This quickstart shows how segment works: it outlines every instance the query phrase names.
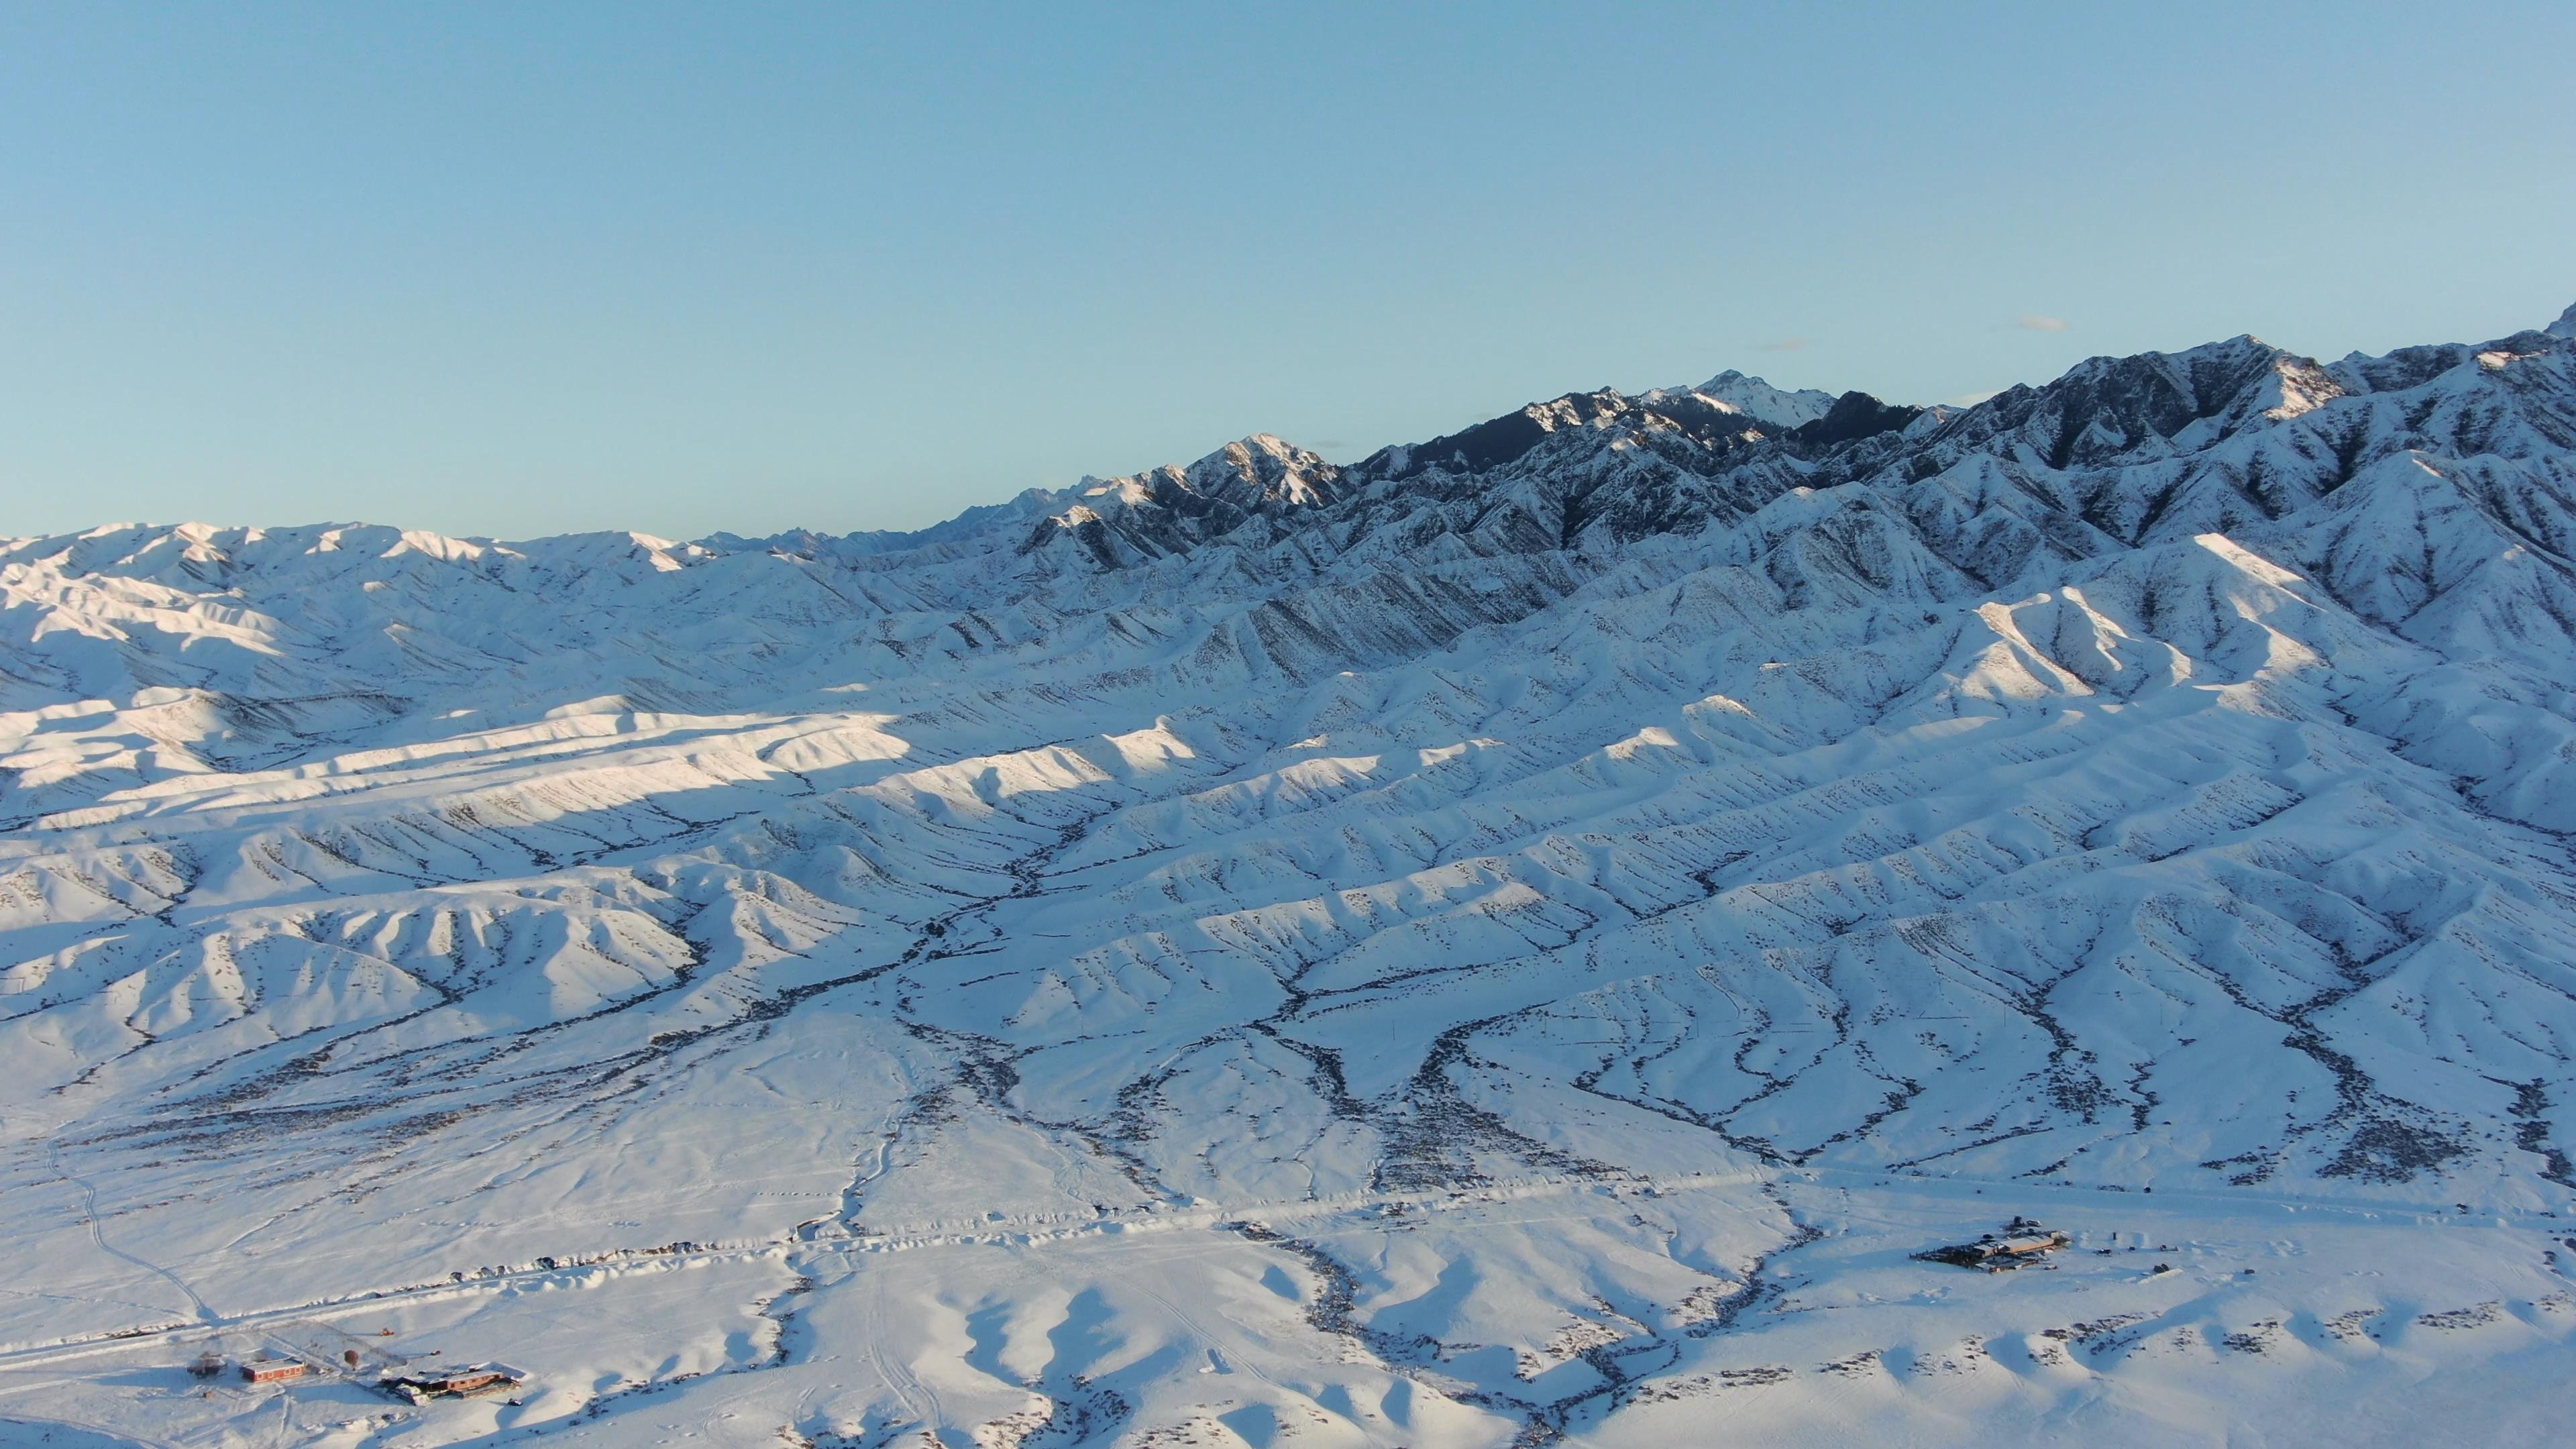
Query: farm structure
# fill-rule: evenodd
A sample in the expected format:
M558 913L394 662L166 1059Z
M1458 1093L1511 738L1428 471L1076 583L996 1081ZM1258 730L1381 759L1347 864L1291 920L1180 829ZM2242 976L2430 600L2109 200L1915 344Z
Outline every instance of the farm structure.
M527 1378L526 1372L503 1363L481 1362L429 1370L409 1369L388 1372L378 1383L389 1393L419 1404L439 1397L461 1397L501 1391L515 1387Z
M1996 1272L2007 1271L2038 1261L2048 1254L2067 1247L2071 1240L2066 1233L2044 1229L2039 1223L2016 1216L2001 1235L1985 1234L1977 1242L1939 1247L1915 1254L1916 1259Z

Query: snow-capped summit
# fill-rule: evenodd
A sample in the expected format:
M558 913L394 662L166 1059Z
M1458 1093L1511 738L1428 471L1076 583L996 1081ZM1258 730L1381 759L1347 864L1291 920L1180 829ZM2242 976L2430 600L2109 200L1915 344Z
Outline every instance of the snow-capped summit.
M1793 428L1822 419L1837 401L1835 394L1813 389L1782 390L1762 379L1729 369L1690 390L1778 429Z
M2572 304L2564 310L2557 320L2544 329L2548 335L2568 339L2576 339L2576 304Z

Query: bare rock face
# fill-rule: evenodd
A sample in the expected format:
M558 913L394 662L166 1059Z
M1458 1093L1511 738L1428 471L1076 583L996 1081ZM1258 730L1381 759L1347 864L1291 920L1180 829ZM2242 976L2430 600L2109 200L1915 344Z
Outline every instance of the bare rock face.
M464 540L380 527L122 527L0 542L0 1163L23 1294L0 1303L0 1355L73 1338L147 1347L370 1303L337 1329L525 1365L524 1403L432 1404L404 1443L448 1442L581 1411L611 1443L668 1389L768 1442L955 1442L1263 1442L1300 1424L1354 1443L1683 1442L1714 1394L1748 1414L1825 1370L1931 1397L2015 1371L2036 1437L2097 1372L2163 1385L2254 1343L2290 1401L2340 1402L2328 1367L2375 1344L2375 1313L2465 1375L2556 1332L2541 1216L2576 1210L2576 693L2576 308L2544 331L2321 364L2249 338L2085 365L1963 410L1783 391L1730 372L1697 389L1572 394L1345 466L1260 434L1186 465L1019 499L914 535ZM1996 1292L2073 1295L2045 1334L1973 1291L1899 1323L1911 1253L2027 1210L2066 1240ZM52 1417L164 1443L196 1433L106 1379L69 1377ZM2166 1323L2178 1273L2242 1285L2248 1255L2290 1242L2242 1319ZM2431 1215L2492 1231L2420 1258L2380 1236ZM2364 1304L2349 1272L2395 1261L2433 1276ZM558 1286L596 1291L580 1332L525 1305Z

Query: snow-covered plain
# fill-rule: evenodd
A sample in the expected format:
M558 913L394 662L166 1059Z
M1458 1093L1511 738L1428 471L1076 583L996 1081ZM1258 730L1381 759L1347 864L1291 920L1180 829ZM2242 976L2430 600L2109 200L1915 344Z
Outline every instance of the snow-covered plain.
M0 1442L121 1445L1169 1445L2543 1442L2576 1401L2576 309L2545 331L2323 365L2248 339L2087 365L1960 411L1783 392L1730 372L1699 389L1573 395L1345 467L1261 435L1188 466L1020 498L921 533L670 541L598 534L505 545L378 528L116 527L0 547ZM514 1394L411 1406L367 1387L385 1365L504 1359L531 1375ZM2026 1214L2074 1239L2045 1266L1991 1275L1914 1260ZM297 1353L327 1370L284 1387L188 1377L203 1351Z

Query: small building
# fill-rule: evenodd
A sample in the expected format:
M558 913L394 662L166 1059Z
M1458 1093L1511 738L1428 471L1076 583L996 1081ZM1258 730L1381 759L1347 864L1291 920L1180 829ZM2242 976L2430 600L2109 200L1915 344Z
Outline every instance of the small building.
M388 1371L378 1382L387 1392L415 1403L424 1403L434 1398L471 1396L514 1388L526 1380L527 1373L509 1365L492 1361L427 1369L410 1368Z
M2044 1255L2067 1247L2071 1241L2067 1234L2045 1229L2035 1222L2017 1216L2001 1236L1989 1233L1973 1243L1943 1246L1914 1254L1915 1259L1997 1272L2007 1271L2041 1259Z
M2003 1238L1989 1245L1989 1255L2022 1258L2047 1253L2067 1246L2070 1240L2062 1231Z
M260 1384L292 1381L304 1377L309 1371L308 1364L292 1359L271 1359L247 1362L241 1365L241 1376L247 1383Z

